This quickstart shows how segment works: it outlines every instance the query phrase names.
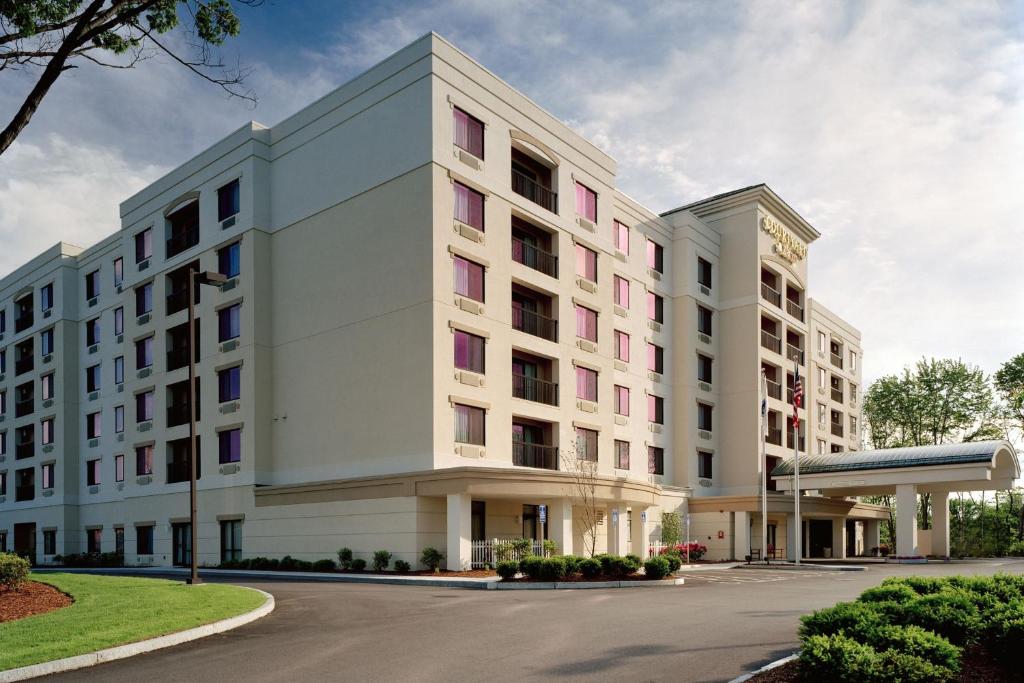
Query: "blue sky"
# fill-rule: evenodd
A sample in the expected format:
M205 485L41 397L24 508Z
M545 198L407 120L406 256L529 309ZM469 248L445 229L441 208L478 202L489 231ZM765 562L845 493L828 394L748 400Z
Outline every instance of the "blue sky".
M617 158L620 188L658 212L739 186L765 181L823 233L811 250L810 288L816 296L864 333L866 378L896 371L922 356L960 356L990 371L1024 348L1024 190L1024 20L1018 3L960 2L795 2L562 3L438 1L409 3L276 1L242 10L243 34L224 51L251 69L248 83L260 100L255 108L230 99L160 57L126 73L86 66L63 77L21 138L0 160L0 275L61 239L85 246L118 228L117 203L248 120L275 123L431 29L435 30ZM0 116L13 111L30 80L5 74L0 80Z

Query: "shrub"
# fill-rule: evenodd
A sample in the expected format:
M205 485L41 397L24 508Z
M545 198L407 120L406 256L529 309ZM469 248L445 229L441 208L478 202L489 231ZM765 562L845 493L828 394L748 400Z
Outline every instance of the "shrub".
M513 550L521 556L533 555L533 540L525 538L511 540L510 544Z
M1007 548L1006 553L1009 556L1019 557L1024 556L1024 540L1020 540L1010 544Z
M886 650L877 656L873 680L882 683L933 683L943 681L951 681L955 679L955 671L936 665L919 657L894 650Z
M644 569L646 574L649 579L661 579L668 575L670 571L670 564L668 559L663 556L656 556L647 560L644 564Z
M566 566L565 576L570 577L579 573L579 566L583 559L583 558L573 555L564 555L562 558Z
M904 606L903 619L904 623L913 624L941 635L956 645L962 645L976 641L980 634L982 624L978 609L966 593L953 589L941 592L923 595Z
M385 550L379 550L374 552L373 563L374 570L379 572L382 571L388 567L392 558L392 554Z
M564 558L560 557L541 558L540 569L540 579L544 581L558 581L566 577L566 564Z
M642 565L638 558L632 556L620 557L622 556L609 555L606 560L602 558L602 565L606 574L612 577L619 578L625 577L634 574Z
M540 580L542 569L543 558L533 555L528 555L519 562L519 570L527 577L534 580Z
M438 550L432 547L425 547L421 554L421 563L433 571L438 571L440 564L444 559L444 555Z
M990 614L986 628L986 644L997 660L1011 670L1018 671L1024 670L1024 603L1019 599L1001 606Z
M946 583L943 579L937 578L913 576L907 577L891 577L885 580L882 585L904 585L908 586L920 595L926 595L940 592Z
M279 566L281 571L296 571L298 567L298 562L293 558L289 555L285 555L280 561Z
M313 562L313 570L319 572L333 572L336 567L335 561L331 559L323 559Z
M513 561L502 561L497 563L496 571L500 578L504 580L512 580L518 572L519 568L519 564Z
M885 625L886 621L878 608L881 603L847 602L841 602L831 607L816 611L809 615L801 617L801 625L799 629L801 639L816 635L829 636L844 631L856 630L863 633L871 629Z
M0 588L8 590L17 590L22 582L27 578L30 568L30 563L23 558L11 553L0 553Z
M859 596L858 601L863 602L878 602L891 601L899 603L905 603L917 598L918 594L910 587L904 584L884 584L871 588L865 591Z
M680 518L678 513L672 512L663 512L661 518L661 538L662 542L670 545L679 543L680 539Z
M399 559L394 561L394 568L396 572L411 572L411 567L410 563L404 560Z
M366 569L367 563L365 559L359 558L354 558L351 563L351 570L357 572L361 572Z
M674 572L680 569L682 565L682 560L678 553L674 552L670 552L660 555L669 563L669 572Z
M953 670L932 663L920 657L890 648L880 653L869 645L860 643L842 634L828 636L814 635L804 640L800 655L801 673L808 680L834 681L840 683L929 683L951 680L955 675Z
M943 637L914 625L894 626L882 627L873 631L865 642L879 651L893 650L920 658L933 664L955 672L959 670L961 650Z
M337 550L338 561L342 570L347 570L351 569L353 558L353 551L349 548L345 547Z
M584 579L592 580L599 577L602 572L602 563L596 558L584 558L578 563L578 568Z
M549 539L545 539L542 543L543 552L545 556L553 556L557 553L558 549L557 543L554 541Z

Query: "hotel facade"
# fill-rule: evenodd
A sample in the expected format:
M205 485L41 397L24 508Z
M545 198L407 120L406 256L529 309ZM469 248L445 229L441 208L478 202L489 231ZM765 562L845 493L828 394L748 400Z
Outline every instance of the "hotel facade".
M346 546L365 559L381 548L415 565L424 546L441 549L450 568L468 567L481 541L525 537L553 540L562 552L645 552L661 539L663 512L675 512L713 558L739 558L761 549L760 472L794 453L830 453L859 449L861 345L858 331L809 296L807 263L818 232L766 185L756 185L657 214L615 189L616 161L433 33L272 128L249 123L121 204L121 229L87 250L60 243L0 280L0 548L30 553L41 564L68 553L120 551L129 565L180 565L189 561L189 410L198 416L198 561L203 565L252 556L321 559ZM804 555L838 557L870 550L886 511L851 499L803 496ZM793 495L768 492L769 551L792 555ZM195 290L195 348L188 333L188 274L191 269L226 274L226 284ZM791 428L791 394L798 367L805 395L797 434ZM769 425L763 451L759 417L761 370L768 378ZM188 391L188 354L197 361L197 392ZM593 505L578 496L581 482L593 493Z

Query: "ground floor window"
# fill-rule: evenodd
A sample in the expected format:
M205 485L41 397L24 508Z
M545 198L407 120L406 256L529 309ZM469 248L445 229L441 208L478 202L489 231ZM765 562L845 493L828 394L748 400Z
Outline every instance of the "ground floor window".
M221 562L233 561L241 559L242 551L242 520L220 521L221 543Z
M0 552L7 552L7 533L8 532L4 531L0 533Z
M177 566L187 566L191 565L191 525L188 523L174 523L172 526L172 548L173 564Z
M86 531L87 537L87 553L97 553L101 552L102 529L89 529Z
M121 526L114 529L115 537L115 553L122 556L124 555L124 530Z
M137 546L136 551L138 555L153 555L153 536L154 526L140 526L136 528L136 536Z
M43 535L44 555L56 555L56 530L50 529L43 531Z

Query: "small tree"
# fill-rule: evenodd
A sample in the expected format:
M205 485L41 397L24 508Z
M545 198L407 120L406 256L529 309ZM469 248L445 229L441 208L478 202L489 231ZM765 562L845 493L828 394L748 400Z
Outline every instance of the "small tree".
M680 519L678 513L674 512L663 512L661 526L661 539L664 544L669 545L675 545L680 543L681 539L681 532Z
M598 462L588 458L578 442L576 448L562 458L563 470L572 476L572 497L574 526L583 538L584 550L591 558L596 552L597 526L601 518L601 512L597 504L596 491L598 479L597 470Z

